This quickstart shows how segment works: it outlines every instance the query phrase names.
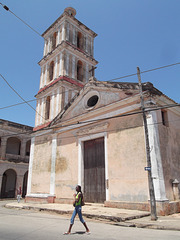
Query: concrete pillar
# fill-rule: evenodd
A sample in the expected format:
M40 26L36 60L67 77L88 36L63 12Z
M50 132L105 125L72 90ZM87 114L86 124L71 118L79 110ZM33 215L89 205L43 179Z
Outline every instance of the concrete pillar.
M40 87L41 89L44 85L43 81L44 83L44 65L41 69L40 83Z
M65 53L62 53L62 71L61 69L62 76L65 75Z
M48 54L51 50L51 38L49 36L48 43Z
M50 103L51 107L50 105L50 119L52 120L54 116L54 97L55 93L53 90Z
M38 98L37 102L37 106L36 110L37 108L36 112L37 110L36 115L35 126L39 125L39 119L40 115L39 117L40 109L40 101Z
M45 98L42 98L41 101L41 110L39 118L40 116L40 124L44 123L43 122L43 118L45 114L44 111L44 106Z
M27 140L23 139L22 138L21 143L20 156L23 158L25 158L26 152L26 141Z
M65 41L65 23L64 21L62 28L62 41Z
M69 41L70 35L70 30L69 27L70 29L69 23L68 21L66 24L66 40Z
M58 38L57 45L60 44L60 28L59 26L58 33Z
M89 80L89 65L90 64L86 63L86 74L85 72L86 80L86 84Z
M61 52L60 55L59 60L60 58L59 63L59 76L62 76L62 67L63 69L62 64L62 58L63 56Z
M66 65L65 70L66 68L65 75L68 76L69 76L69 53L67 53L66 56Z
M46 64L45 69L45 76L44 87L47 83L47 79L48 71L48 64Z
M6 155L6 152L7 140L9 138L5 137L1 137L1 159L5 159Z
M178 189L179 182L176 178L172 183L173 190L174 200L179 200L180 199L179 188Z
M45 56L47 52L47 40L45 40L44 45L44 49L43 56Z
M57 89L56 100L56 117L59 111L59 96L60 92L59 94L59 88Z
M65 94L65 100L64 105L65 103L64 107L68 102L68 99L69 91L66 87Z
M157 119L157 115L155 111L151 111L147 116L148 131L149 137L149 142L151 151L150 156L151 154L151 160L152 170L151 168L153 181L154 186L155 196L156 201L167 201L165 185L163 173L162 163L160 147L159 135L158 128Z
M75 60L76 62L75 56L72 56L72 78L75 79Z
M75 46L76 43L75 38L76 33L75 35L75 27L73 25L73 35L72 42Z
M55 64L55 68L54 72L55 76L54 74L55 77L53 78L57 78L58 75L57 72L58 58L58 56L56 56Z
M33 161L34 159L34 148L35 142L35 138L34 136L31 140L31 145L30 154L29 167L28 176L27 191L27 195L31 193L32 176Z

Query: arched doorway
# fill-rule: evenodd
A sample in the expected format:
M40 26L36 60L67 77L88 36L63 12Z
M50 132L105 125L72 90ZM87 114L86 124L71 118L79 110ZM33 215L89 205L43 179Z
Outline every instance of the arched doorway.
M28 170L24 175L23 184L22 195L23 199L26 195L27 189L27 184L28 174Z
M16 183L17 174L16 173L13 169L9 169L5 171L3 175L2 181L1 192L1 198L13 198L15 197Z

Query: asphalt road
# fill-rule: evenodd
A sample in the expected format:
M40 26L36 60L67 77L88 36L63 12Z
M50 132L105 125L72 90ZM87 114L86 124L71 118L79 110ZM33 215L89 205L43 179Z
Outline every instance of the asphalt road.
M42 240L77 239L87 239L91 240L102 239L113 240L117 239L130 240L137 240L141 239L146 240L152 239L159 240L180 240L180 232L178 231L157 230L123 227L87 220L87 224L91 231L91 235L86 235L83 225L79 221L77 217L74 225L72 231L72 235L64 236L63 231L67 231L69 224L69 216L61 216L57 214L39 212L28 210L7 209L2 206L7 202L0 201L0 240L33 240L31 239Z

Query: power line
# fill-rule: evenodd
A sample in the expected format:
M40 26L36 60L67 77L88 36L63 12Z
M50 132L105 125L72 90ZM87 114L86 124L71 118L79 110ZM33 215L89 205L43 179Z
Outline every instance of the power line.
M18 97L22 100L30 107L36 112L37 112L37 114L43 118L45 118L39 114L36 110L37 109L35 109L21 96L8 82L1 73L0 75L1 77L6 83L15 93Z
M143 113L142 112L142 110L138 110L140 111L137 111L129 113L122 114L115 116L113 116L105 118L101 118L93 120L83 121L79 121L73 124L68 124L61 126L53 127L53 126L51 127L47 127L36 131L47 130L58 128L70 127L70 126L83 124L96 122L106 120L117 118L128 116L139 114ZM173 105L160 106L160 107L144 109L144 112L156 111L162 109L170 108L180 106L180 104L171 104ZM72 119L70 119L65 120L68 121Z
M141 74L150 72L166 68L171 67L177 65L179 65L180 63L180 62L176 62L178 63L175 63L167 65L161 66L156 68L150 69L143 71L141 71ZM115 78L107 81L108 82L116 81L117 80L127 78L133 76L137 76L137 73L132 73L134 74L131 74L120 77Z
M136 128L144 126L142 124L141 122L141 124L127 127L116 128L112 128L112 129L106 131L107 133L120 131ZM27 134L31 135L33 132L34 131L29 131L25 133L19 133L4 135L0 136L1 137L12 137L22 135L27 135ZM59 139L66 139L74 137L74 138L79 137L85 136L86 135L90 135L86 133L83 134L78 134L76 137L75 135L71 136L65 136L56 138ZM162 124L162 121L159 122L148 124L148 126L158 125ZM96 134L104 132L104 130L99 130L101 131L97 131L94 133L92 134ZM180 121L180 119L176 120L170 121L167 121L167 123ZM36 140L36 143L40 143L45 141L44 140Z
M0 6L1 4L2 6L5 10L10 12L12 14L17 18L24 24L33 31L37 34L44 39L40 33L33 28L27 23L22 19L19 17L13 12L5 5L1 3L0 2Z
M27 103L37 101L43 99L43 98L47 96L43 96L44 97L41 97L37 99L32 99L25 102L24 101L19 103L14 104L2 107L0 107L0 111L1 110L13 107L24 104L27 102ZM69 92L69 90L65 90L67 91L62 91L61 94ZM49 97L51 97L55 95L53 94L51 95L46 95ZM78 89L73 89L76 90Z
M96 122L106 120L122 117L131 116L131 115L140 114L143 112L141 111L135 111L137 112L128 113L115 116L107 118L98 119L93 121L91 119L90 121L78 122L74 124L65 125L61 126L55 127L44 128L37 131L37 132L41 131L54 129L59 128L67 127L75 125L79 125L87 123L92 123L96 121ZM174 107L180 106L180 104L173 104L171 105L167 105L159 107L153 108L155 107L145 110L145 112L156 111L162 109ZM1 137L10 137L22 135L32 134L35 131L28 131L28 132L12 134L4 135L0 136ZM137 126L133 126L124 128L120 128L119 130L124 130L139 127L143 125L135 125ZM162 120L161 122L154 123L152 124L148 124L148 126L153 125L155 125L162 124ZM180 121L180 120L174 120L172 121L168 121L168 123L178 121ZM71 137L62 137L58 139L62 139L67 138L73 138ZM115 130L110 130L106 132L116 131L118 129L113 129ZM84 136L82 135L84 134L80 135L78 136ZM98 133L102 133L100 132L95 132ZM83 135L87 135L89 134L85 134ZM104 130L103 131L104 133Z

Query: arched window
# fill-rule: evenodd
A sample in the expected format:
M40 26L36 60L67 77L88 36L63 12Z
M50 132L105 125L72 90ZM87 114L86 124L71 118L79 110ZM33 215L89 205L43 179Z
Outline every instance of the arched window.
M46 103L45 112L45 120L48 120L50 116L50 97L49 95L46 99Z
M56 43L57 41L56 40L57 36L57 32L54 32L52 39L52 49L53 51L56 47Z
M49 81L52 81L53 80L54 70L54 64L53 60L50 64L49 71Z
M30 140L26 142L26 156L30 156L30 152L31 140Z
M79 60L77 63L77 78L79 81L83 81L83 63Z
M83 36L81 32L78 32L77 37L77 46L78 48L83 50Z
M6 149L6 153L9 154L20 155L21 142L18 138L14 137L10 137L9 139L8 137Z

